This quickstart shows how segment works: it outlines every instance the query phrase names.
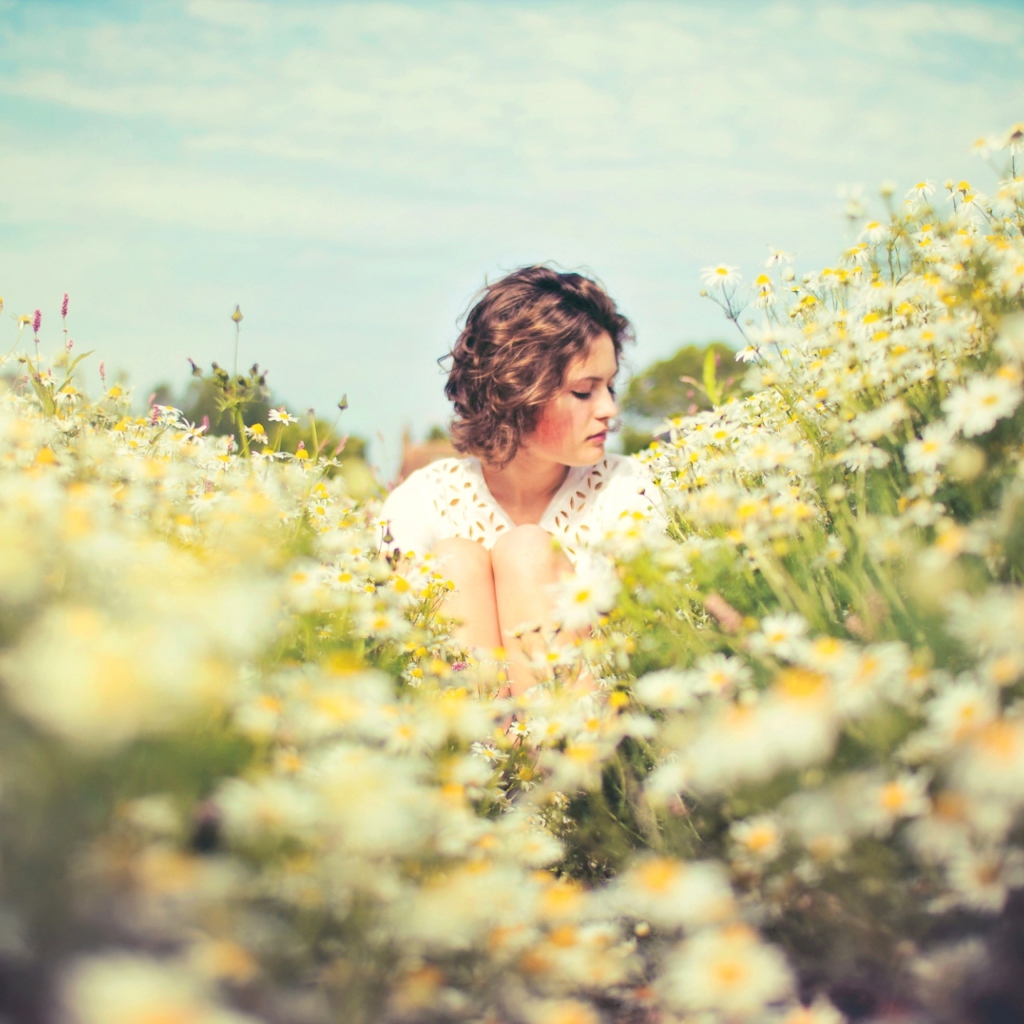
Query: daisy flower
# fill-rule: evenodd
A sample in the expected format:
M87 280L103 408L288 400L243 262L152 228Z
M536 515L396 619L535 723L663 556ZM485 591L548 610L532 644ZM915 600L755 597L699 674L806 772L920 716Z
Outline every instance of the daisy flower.
M955 894L954 899L956 904L981 912L997 913L1002 910L1011 889L1024 886L1024 851L1016 849L1003 850L997 849L981 851L963 849L953 857L948 867L947 880Z
M280 409L270 409L267 414L268 418L271 422L277 422L286 425L292 424L298 422L298 418L292 415L282 406Z
M737 860L746 865L763 865L776 859L783 851L783 831L780 821L774 816L766 814L733 823L730 829L730 837L734 845Z
M999 376L987 377L974 377L966 386L958 387L943 401L942 406L951 425L968 437L984 434L992 430L999 420L1013 413L1024 397L1021 387L1012 381Z
M912 473L922 472L928 474L935 473L941 465L951 457L953 452L953 438L956 432L942 420L930 424L923 429L921 438L907 443L904 448L904 459L908 470Z
M556 612L563 627L568 630L582 629L597 622L601 615L612 608L621 585L610 565L594 559L579 564L575 574L556 586Z
M934 194L936 186L935 182L930 180L923 180L916 183L907 193L907 198L912 199L925 200Z
M736 284L741 280L741 276L736 268L725 264L719 264L714 266L706 267L701 270L701 281L704 286L710 288L723 288L728 285Z
M782 613L768 616L762 620L760 633L751 636L749 642L751 651L757 654L769 653L787 658L792 658L801 652L805 644L804 637L808 628L807 621L800 615L793 613Z
M714 861L684 861L662 856L648 856L638 861L620 878L610 898L623 914L640 918L669 929L680 927L695 928L727 920L735 910L734 898L724 866Z
M764 267L769 268L783 263L788 264L793 262L793 255L777 248L769 247L769 256L765 261Z
M794 980L783 954L777 949L762 942L756 932L745 924L736 924L720 929L705 929L684 941L668 956L663 977L663 987L668 1001L686 1011L696 1014L708 1013L730 1020L760 1019L768 1005L790 995L794 988Z
M716 654L703 657L697 664L692 674L693 684L695 692L722 695L732 693L749 683L752 677L751 669L738 658Z
M638 680L633 688L638 700L650 707L668 709L683 709L694 706L696 702L692 674L671 669L667 669L647 674Z
M754 305L759 308L766 308L775 304L777 300L772 281L767 274L762 273L755 279L754 284L757 291L754 301Z

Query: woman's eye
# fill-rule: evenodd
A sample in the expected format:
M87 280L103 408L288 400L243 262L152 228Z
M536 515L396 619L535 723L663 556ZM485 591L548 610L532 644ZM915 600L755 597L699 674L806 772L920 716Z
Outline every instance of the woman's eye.
M613 386L609 386L608 389L610 395L613 399L617 393L617 389Z
M584 400L588 399L592 396L590 392L582 393L573 391L572 394L579 399Z

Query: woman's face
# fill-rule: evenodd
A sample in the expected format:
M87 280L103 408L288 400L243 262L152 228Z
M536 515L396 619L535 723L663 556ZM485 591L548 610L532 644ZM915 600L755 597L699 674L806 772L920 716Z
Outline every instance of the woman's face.
M547 458L566 466L591 466L603 457L609 422L618 412L614 399L614 382L618 369L615 350L610 334L603 332L590 343L586 352L569 363L560 392L544 407L532 432L525 436L523 446L531 455Z

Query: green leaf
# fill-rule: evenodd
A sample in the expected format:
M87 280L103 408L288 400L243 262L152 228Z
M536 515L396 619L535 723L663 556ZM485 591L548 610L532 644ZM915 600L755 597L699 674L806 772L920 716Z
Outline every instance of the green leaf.
M81 361L90 355L95 351L93 350L82 353L73 360L67 368L64 380L61 385L62 388L72 380L74 370Z
M54 399L49 390L46 388L32 375L30 378L33 388L39 398L44 410L47 415L54 415L56 411L56 407Z
M95 350L89 350L78 355L71 363L68 367L66 373L66 380L71 378L72 373L81 361L93 354Z
M709 346L705 354L703 365L703 383L705 392L714 407L721 403L721 387L716 377L715 350Z

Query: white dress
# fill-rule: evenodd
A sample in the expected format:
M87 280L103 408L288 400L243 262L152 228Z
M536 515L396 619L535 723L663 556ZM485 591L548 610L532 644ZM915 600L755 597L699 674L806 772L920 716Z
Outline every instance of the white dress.
M382 507L381 518L387 521L393 541L391 545L406 553L425 554L441 540L457 537L479 542L490 550L500 535L516 525L494 498L486 485L479 460L473 457L440 459L414 472L391 492ZM647 468L634 458L610 453L593 466L572 467L538 523L557 539L574 565L584 547L605 537L624 517L636 512L645 516L656 515L664 508L662 496Z

